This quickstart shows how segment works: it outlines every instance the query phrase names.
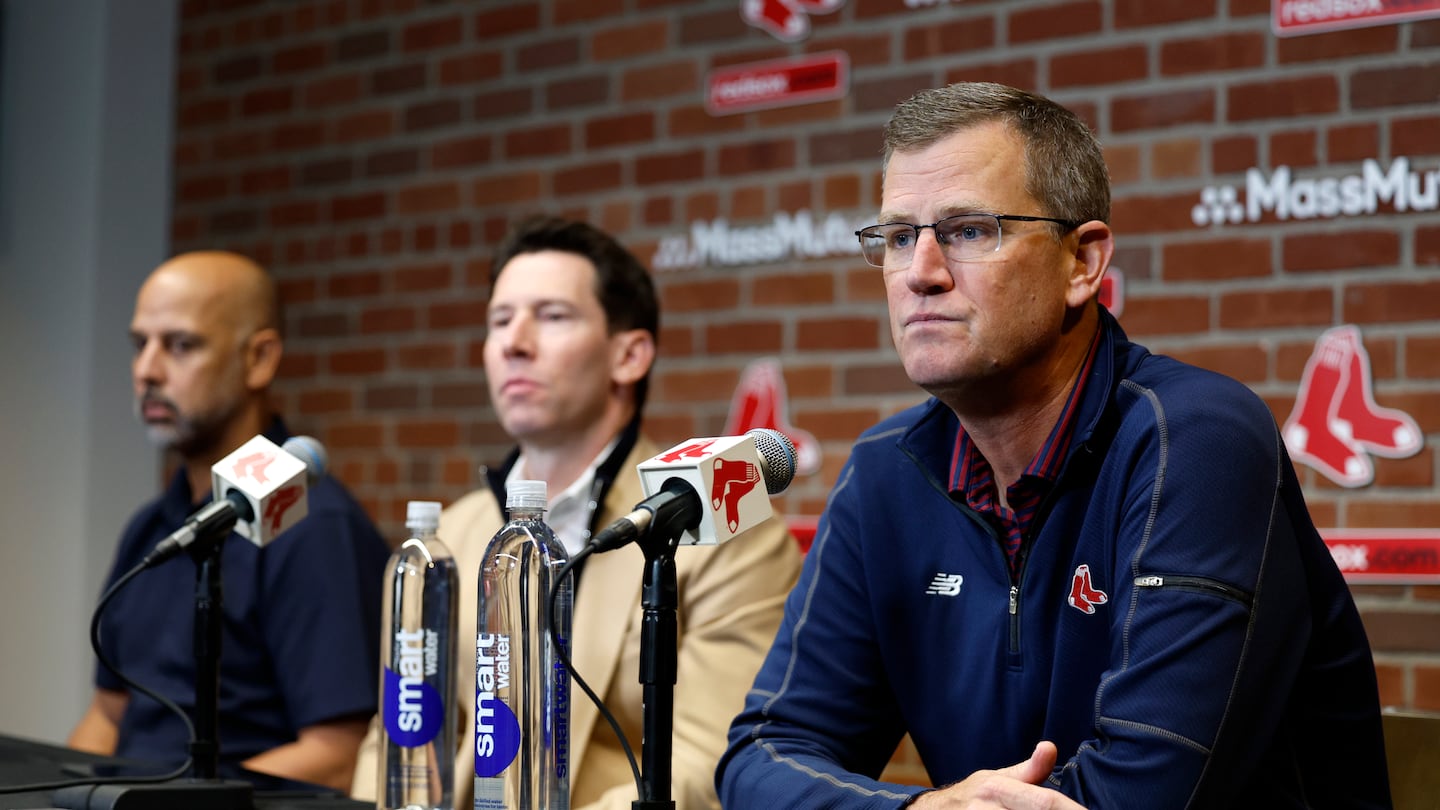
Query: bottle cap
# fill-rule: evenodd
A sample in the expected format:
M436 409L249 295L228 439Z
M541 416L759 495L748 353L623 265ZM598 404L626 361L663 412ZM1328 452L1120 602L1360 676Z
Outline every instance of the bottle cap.
M507 499L506 506L507 510L516 508L529 509L545 509L547 505L547 485L545 481L537 480L518 480L511 483L507 489Z
M413 531L432 530L437 529L442 507L441 502L427 501L409 501L407 507L406 528Z

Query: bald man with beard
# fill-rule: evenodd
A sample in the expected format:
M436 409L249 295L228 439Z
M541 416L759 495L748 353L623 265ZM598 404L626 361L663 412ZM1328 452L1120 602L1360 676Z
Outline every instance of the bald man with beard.
M307 517L262 549L234 534L222 541L223 610L219 737L222 775L236 775L240 768L347 790L359 744L376 707L380 587L388 548L361 507L338 482L327 478L311 485ZM210 499L211 466L259 433L279 445L290 435L268 401L283 351L275 286L267 272L255 262L233 253L207 251L182 254L159 266L140 288L130 330L135 409L152 442L177 454L182 463L163 494L132 517L121 538L107 588ZM173 700L192 715L195 707L194 608L197 561L181 555L142 573L108 605L100 630L105 652L127 677ZM189 737L180 718L143 694L134 694L106 667L97 665L94 699L68 742L82 751L176 764L188 755Z

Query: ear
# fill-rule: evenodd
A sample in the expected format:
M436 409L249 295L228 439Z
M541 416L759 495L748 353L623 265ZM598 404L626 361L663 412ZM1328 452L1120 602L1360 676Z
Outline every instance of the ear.
M1067 288L1066 303L1068 307L1078 309L1098 295L1102 279L1109 266L1114 250L1113 233L1107 224L1096 219L1082 224L1074 231L1078 238Z
M251 391L259 391L268 388L277 374L283 347L278 331L272 328L266 328L257 331L248 338L245 351L246 373L246 384Z
M633 329L616 333L610 338L611 348L611 381L618 385L632 385L642 380L652 367L656 353L656 346L654 338L648 331L641 329Z

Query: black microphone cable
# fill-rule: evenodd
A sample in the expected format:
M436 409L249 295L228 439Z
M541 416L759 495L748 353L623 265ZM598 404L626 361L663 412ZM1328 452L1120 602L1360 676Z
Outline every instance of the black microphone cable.
M143 561L131 569L113 583L101 597L93 614L90 626L90 644L101 664L133 691L149 697L177 715L186 727L191 742L195 742L195 730L191 718L172 700L136 682L120 671L103 650L100 635L100 625L105 609L122 588L148 567ZM193 756L188 756L178 768L168 773L144 776L89 777L0 787L0 794L38 792L92 785L161 783L181 778L193 765Z
M637 798L641 796L643 783L640 769L632 748L618 722L603 701L584 680L572 665L568 652L560 640L555 624L555 612L558 593L567 576L571 575L574 568L595 551L595 544L589 543L573 557L567 560L558 571L550 590L547 606L547 621L549 637L558 657L572 679L592 702L614 732L625 754L636 784Z

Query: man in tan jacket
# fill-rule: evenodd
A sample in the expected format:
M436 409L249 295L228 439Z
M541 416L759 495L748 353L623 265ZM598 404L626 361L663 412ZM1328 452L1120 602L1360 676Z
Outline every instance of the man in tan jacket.
M502 425L519 446L499 469L486 470L487 486L465 496L442 513L439 534L455 554L461 570L460 649L456 684L461 726L455 772L455 807L471 807L473 786L475 658L465 651L476 630L476 584L484 548L503 523L506 484L522 478L546 480L551 499L546 519L572 555L597 531L631 510L644 497L634 466L662 450L640 434L640 421L656 349L658 302L646 268L609 236L587 224L546 218L523 222L495 255L484 359L490 395ZM720 546L681 548L676 554L679 640L671 787L677 810L719 808L712 777L729 727L779 625L784 599L800 568L798 547L781 522L774 519L742 537ZM638 758L643 717L642 687L639 682L642 552L633 545L585 560L575 596L572 664L617 718ZM577 810L629 810L638 793L620 742L578 689L571 702L571 806ZM378 739L374 728L360 755L353 795L373 798L378 787Z

